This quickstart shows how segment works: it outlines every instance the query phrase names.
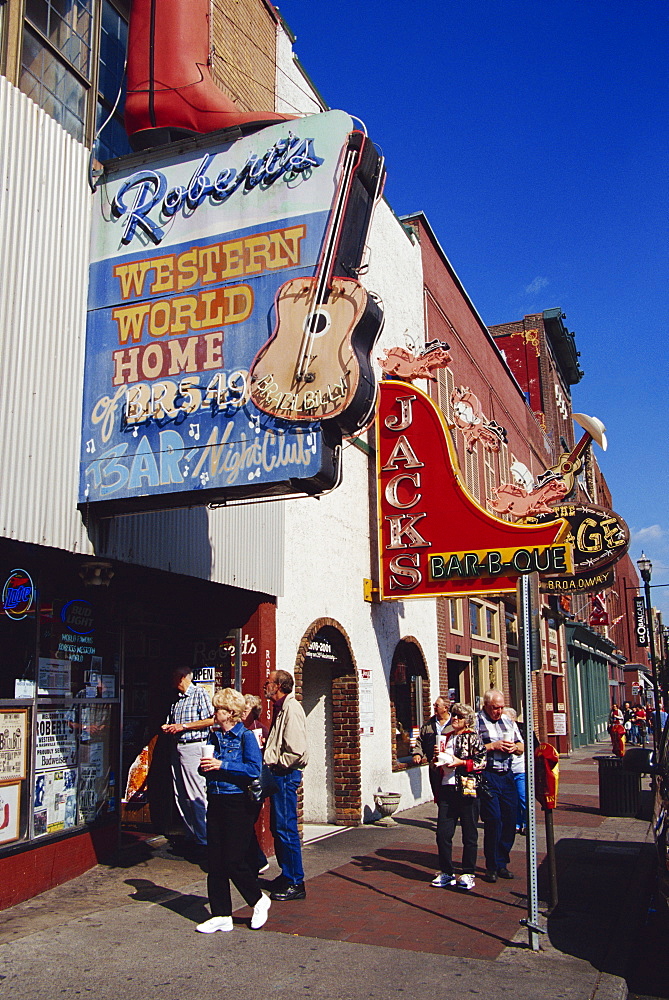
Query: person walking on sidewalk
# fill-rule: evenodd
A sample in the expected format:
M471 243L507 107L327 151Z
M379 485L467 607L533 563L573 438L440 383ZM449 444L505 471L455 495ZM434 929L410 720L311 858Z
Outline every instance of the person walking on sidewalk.
M510 853L515 839L518 796L511 766L511 756L524 753L524 745L517 725L503 715L504 705L504 695L499 690L491 689L484 694L483 709L478 715L478 730L486 748L487 758L481 793L481 816L484 826L484 852L486 864L486 879L495 883L499 877L509 879L515 876L509 871Z
M438 814L436 838L439 856L440 869L431 884L436 887L456 886L461 889L470 890L474 889L478 842L478 801L477 792L480 774L485 767L486 759L485 747L479 735L475 730L476 714L470 706L456 702L451 709L451 725L448 734L438 739L438 751L436 759L442 779L438 795ZM462 875L458 878L454 875L452 861L452 842L458 819L461 826L463 846Z
M171 680L177 693L161 730L174 738L171 753L171 767L176 805L188 832L188 836L198 848L206 847L206 782L199 769L202 752L207 737L203 730L208 730L214 723L212 703L206 690L192 682L192 669L188 667L174 669Z
M435 749L439 737L450 730L451 717L448 699L441 695L435 699L434 706L435 714L422 725L413 754L413 764L420 764L424 757L429 762L428 775L435 802L438 802L440 788L442 781L442 773L440 768L434 763Z
M269 897L261 892L255 860L251 851L254 824L257 813L256 805L247 792L249 782L260 777L262 759L257 740L244 726L241 719L245 706L243 694L227 687L215 693L213 703L217 728L212 732L199 766L207 781L208 894L212 917L195 927L199 933L229 932L233 929L230 881L235 885L247 904L253 908L250 928L259 929L266 922L271 903Z
M308 761L306 719L302 706L293 693L294 679L287 671L277 670L270 673L264 687L265 694L272 704L273 716L264 751L264 760L275 778L278 788L270 796L270 827L274 840L276 857L282 872L275 882L270 899L286 901L305 899L306 895L298 821L298 805L297 794L302 778L302 771Z

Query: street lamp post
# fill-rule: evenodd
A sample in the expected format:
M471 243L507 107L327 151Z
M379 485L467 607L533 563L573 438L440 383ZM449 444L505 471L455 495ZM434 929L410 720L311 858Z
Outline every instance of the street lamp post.
M644 584L645 603L649 638L649 647L653 681L655 708L655 719L654 728L656 753L661 735L660 696L657 663L655 648L654 629L651 603L650 586L652 571L652 563L642 551L641 558L636 562Z

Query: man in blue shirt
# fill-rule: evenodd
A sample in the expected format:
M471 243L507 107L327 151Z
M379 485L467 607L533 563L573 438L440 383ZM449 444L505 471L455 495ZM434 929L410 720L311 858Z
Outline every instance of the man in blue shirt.
M513 875L509 870L510 852L515 839L518 795L511 765L512 756L522 754L525 748L517 724L503 715L505 704L504 695L499 690L491 689L484 694L483 709L478 715L478 730L487 750L487 760L481 797L480 815L484 825L484 851L488 881L496 882L498 877L512 879Z

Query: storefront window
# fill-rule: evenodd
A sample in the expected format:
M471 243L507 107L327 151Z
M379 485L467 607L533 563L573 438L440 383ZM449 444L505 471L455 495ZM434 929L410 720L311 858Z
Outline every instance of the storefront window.
M117 639L107 626L99 600L82 596L83 586L77 575L62 574L65 594L57 596L46 580L37 588L38 573L32 566L30 570L14 568L4 573L0 619L0 815L4 821L0 833L0 848L24 840L37 839L102 822L117 815L119 657Z
M481 625L481 617L482 609L480 605L472 601L469 602L470 626L470 634L473 636L482 636Z
M429 687L426 669L421 655L417 647L411 642L400 642L396 650L390 676L390 695L394 728L394 746L396 760L410 759L413 745L418 734L420 727L429 715Z

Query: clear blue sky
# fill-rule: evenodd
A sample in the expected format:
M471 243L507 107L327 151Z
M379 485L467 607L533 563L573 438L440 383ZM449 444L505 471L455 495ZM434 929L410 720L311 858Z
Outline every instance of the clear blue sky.
M667 307L669 284L667 162L669 158L669 4L662 0L376 0L282 0L277 4L297 39L294 50L329 105L359 116L388 159L386 196L397 215L423 210L485 323L493 325L559 305L575 335L585 376L573 390L573 410L596 415L608 426L609 451L597 454L613 493L615 510L626 519L632 532L631 557L636 560L643 548L653 562L653 584L669 583L668 420L669 361ZM669 625L669 587L653 590L653 600Z

